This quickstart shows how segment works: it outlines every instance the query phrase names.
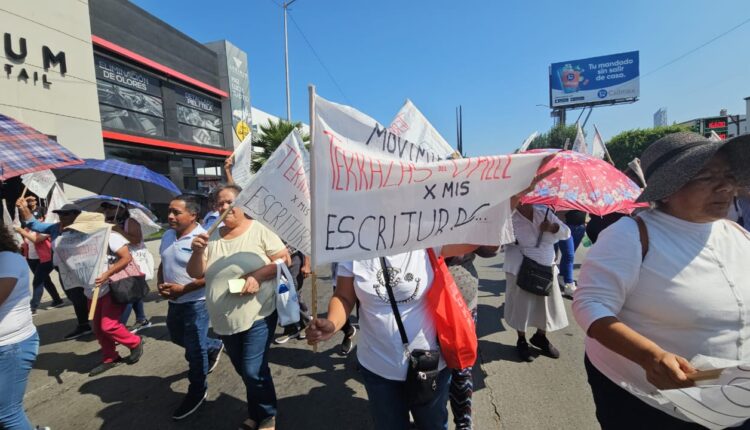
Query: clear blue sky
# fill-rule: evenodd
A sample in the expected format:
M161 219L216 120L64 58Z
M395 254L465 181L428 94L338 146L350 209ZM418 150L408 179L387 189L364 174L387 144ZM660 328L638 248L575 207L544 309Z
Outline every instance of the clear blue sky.
M634 104L595 109L588 124L595 123L606 139L625 129L651 127L655 110L667 106L669 123L717 114L722 107L733 113L745 114L744 98L750 95L750 24L745 25L695 53L648 76L643 75L750 18L750 2L743 0L705 2L698 0L635 0L619 2L587 0L510 2L506 1L298 0L289 9L300 30L289 20L290 71L293 120L308 122L307 83L315 83L319 94L333 101L349 104L387 125L407 97L412 99L451 144L455 144L455 106L464 106L464 148L471 156L511 152L532 130L546 131L552 124L548 109L534 106L548 103L548 67L550 63L635 50L640 50L641 98ZM283 45L283 15L278 0L135 0L136 4L200 42L227 39L248 52L252 105L278 116L285 116ZM341 88L341 92L307 46L305 35ZM568 122L574 122L580 111L569 111Z

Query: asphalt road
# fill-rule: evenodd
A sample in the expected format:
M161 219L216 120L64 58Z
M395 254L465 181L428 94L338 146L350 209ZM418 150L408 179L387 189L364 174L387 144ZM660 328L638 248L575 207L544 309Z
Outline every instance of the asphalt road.
M146 311L154 326L141 332L146 339L144 357L133 366L120 366L92 379L86 375L100 360L98 344L93 336L66 342L62 337L76 325L72 307L42 310L34 317L41 339L40 351L30 377L24 405L33 424L50 426L54 430L81 429L237 429L245 418L245 388L226 355L209 378L209 399L194 415L177 424L169 418L187 390L187 368L182 349L170 343L165 323L167 304L152 292L147 299ZM479 362L475 369L474 419L476 429L598 429L583 365L583 333L574 321L567 301L570 326L550 335L551 341L560 349L562 356L557 361L540 355L533 363L520 363L515 354L515 334L502 320L505 284L501 255L493 259L476 261L481 280L478 312ZM279 401L277 429L293 429L373 429L364 388L358 375L355 353L345 356L338 355L339 335L314 352L302 340L271 348L270 361ZM332 292L330 277L319 276L319 309L324 311ZM310 287L306 285L303 292L309 303ZM149 247L154 253L159 243L151 241Z

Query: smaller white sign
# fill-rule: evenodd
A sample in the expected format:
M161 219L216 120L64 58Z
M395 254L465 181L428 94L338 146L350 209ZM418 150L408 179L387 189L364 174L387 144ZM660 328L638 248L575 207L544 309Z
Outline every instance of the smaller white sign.
M53 257L55 265L59 267L62 284L68 289L79 286L83 287L95 285L95 280L103 271L103 266L106 262L106 257L110 231L109 226L90 234L70 230L61 235L55 240Z
M46 198L49 192L57 181L55 175L49 170L44 170L21 175L22 183L32 192L41 198Z
M311 251L309 168L309 158L302 139L299 133L295 128L279 146L258 172L253 176L248 184L242 185L243 189L236 199L236 206L241 208L245 213L274 232L290 246L309 256Z

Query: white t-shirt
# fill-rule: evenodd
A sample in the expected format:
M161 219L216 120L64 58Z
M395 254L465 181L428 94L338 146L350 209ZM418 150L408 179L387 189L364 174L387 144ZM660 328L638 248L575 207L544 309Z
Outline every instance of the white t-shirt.
M186 267L192 253L191 243L195 236L207 232L201 225L197 225L191 232L179 238L176 237L176 230L170 229L163 235L159 251L161 256L162 272L164 282L185 285L195 281L187 274ZM201 288L183 295L175 300L170 300L170 302L177 303L186 303L201 300L205 300L205 288Z
M6 300L0 306L0 346L10 345L23 341L37 332L32 320L30 305L30 289L29 270L24 257L17 253L3 250L0 254L0 278L13 278L17 279L15 286Z
M638 229L635 220L624 218L603 231L589 253L582 267L573 307L574 316L583 330L587 331L592 323L601 318L614 316L634 330L653 341L662 348L690 360L698 354L746 363L750 361L750 281L747 271L750 258L750 238L737 226L723 220L710 223L694 223L676 218L658 210L650 210L639 214L648 227L649 249L643 262ZM585 341L586 353L594 366L616 384L633 388L646 393L653 393L657 389L647 381L645 371L638 365L588 337ZM687 421L671 407L664 407L664 411ZM638 397L655 407L660 406L644 397Z
M129 241L123 236L117 232L111 231L110 233L108 245L111 253L116 253L121 248L129 245ZM88 285L84 287L84 293L89 299L92 298L95 285ZM110 291L109 283L105 282L100 288L99 297L103 296ZM116 257L108 256L108 264L114 264L116 261Z
M30 260L37 260L40 258L36 249L34 242L27 239L25 239L28 249L28 257L26 257Z
M353 277L355 293L360 302L359 319L362 334L359 339L357 356L360 364L372 372L386 379L401 381L405 380L408 366L396 319L393 313L382 273L380 259L342 262L338 264L337 277ZM433 271L426 250L419 250L386 257L387 266L391 269L391 280L394 294L409 343L409 350L420 349L434 350L439 349L436 332L425 298L426 293L432 285ZM441 357L440 368L446 367Z

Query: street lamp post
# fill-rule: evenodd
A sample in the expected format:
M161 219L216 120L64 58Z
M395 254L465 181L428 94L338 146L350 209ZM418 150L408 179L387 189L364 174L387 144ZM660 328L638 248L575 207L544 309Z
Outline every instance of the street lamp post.
M284 20L284 55L285 65L286 95L287 121L291 123L290 93L289 71L288 50L288 37L287 14L287 8L297 0L291 0L289 1L285 1L282 6L283 10Z

